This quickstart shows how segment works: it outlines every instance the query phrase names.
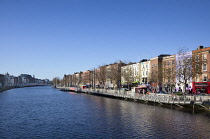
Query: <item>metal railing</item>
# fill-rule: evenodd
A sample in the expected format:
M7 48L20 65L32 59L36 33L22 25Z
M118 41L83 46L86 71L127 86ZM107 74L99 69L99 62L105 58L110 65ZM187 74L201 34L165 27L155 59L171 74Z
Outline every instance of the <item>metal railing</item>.
M210 101L210 96L195 96L185 95L181 96L172 94L159 94L155 93L145 94L141 94L130 91L115 90L97 89L82 89L82 92L90 93L98 95L97 94L105 95L122 98L129 99L145 101L156 102L162 104L160 103L177 104L192 104L190 103L197 104L201 104L205 101Z

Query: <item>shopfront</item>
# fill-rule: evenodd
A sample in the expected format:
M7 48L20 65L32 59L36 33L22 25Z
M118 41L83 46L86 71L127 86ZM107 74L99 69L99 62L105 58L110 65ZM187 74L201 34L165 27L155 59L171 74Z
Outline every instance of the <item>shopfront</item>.
M193 85L193 92L196 93L205 93L210 94L210 82L194 82L192 83Z

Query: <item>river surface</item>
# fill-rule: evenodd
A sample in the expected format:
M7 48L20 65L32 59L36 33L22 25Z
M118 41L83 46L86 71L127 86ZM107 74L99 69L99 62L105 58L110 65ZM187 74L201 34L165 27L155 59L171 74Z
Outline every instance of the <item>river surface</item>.
M205 139L210 137L210 118L199 114L192 114L155 106L116 99L108 98L80 93L68 92L63 92L50 87L30 87L26 88L19 88L6 91L0 94L0 138L55 138L80 138L91 139L95 138L100 139L117 139L132 138L130 139L139 138L149 138L166 139L171 138L175 139L188 138L196 138Z

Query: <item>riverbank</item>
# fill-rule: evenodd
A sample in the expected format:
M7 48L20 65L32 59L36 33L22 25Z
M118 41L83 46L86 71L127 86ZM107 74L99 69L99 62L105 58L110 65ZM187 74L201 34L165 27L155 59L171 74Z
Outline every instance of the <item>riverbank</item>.
M147 104L175 110L182 111L195 114L203 114L209 117L210 117L210 96L206 96L186 95L182 96L178 95L166 94L158 94L154 93L148 94L137 94L131 91L110 90L98 89L78 89L80 90L70 87L60 87L56 89L60 89L62 91L71 91L79 93L85 93L90 95L94 95L103 97L107 97L115 99L119 99L128 101L132 101L134 102Z
M7 87L1 87L0 89L0 93L8 90L16 88L15 86L9 86Z
M8 90L16 88L30 87L41 86L47 86L45 85L27 85L23 86L12 86L4 87L0 87L0 93L1 93Z
M210 96L176 96L178 95L173 96L168 94L169 95L157 94L144 94L146 95L140 94L133 94L125 92L119 92L115 90L97 90L87 89L83 89L79 92L84 93L86 93L91 95L95 95L99 96L112 98L116 99L120 99L128 101L132 101L134 102L147 104L151 105L158 106L171 109L182 111L195 114L203 114L209 117L210 115Z

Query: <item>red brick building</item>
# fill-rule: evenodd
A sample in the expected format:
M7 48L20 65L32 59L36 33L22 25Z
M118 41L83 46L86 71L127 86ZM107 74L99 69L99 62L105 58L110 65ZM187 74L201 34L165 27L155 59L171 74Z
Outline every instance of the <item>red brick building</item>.
M197 50L192 51L193 57L197 60L201 61L201 64L197 66L201 67L200 68L201 73L196 76L193 80L193 91L194 93L198 92L202 93L206 93L210 94L210 47L206 47L206 48L202 46L199 46Z

